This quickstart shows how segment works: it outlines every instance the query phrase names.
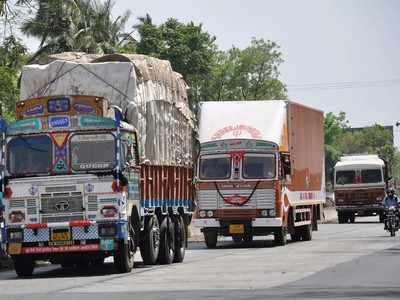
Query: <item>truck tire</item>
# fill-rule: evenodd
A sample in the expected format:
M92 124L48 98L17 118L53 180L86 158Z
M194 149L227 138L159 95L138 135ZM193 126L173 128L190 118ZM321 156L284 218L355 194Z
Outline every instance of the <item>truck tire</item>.
M175 251L174 258L173 262L178 263L179 263L183 262L185 255L187 240L187 236L186 227L183 219L181 215L179 215L174 218L175 240Z
M245 234L243 238L243 241L247 244L252 243L253 239L253 235L251 234Z
M160 264L170 264L173 262L175 253L175 233L173 223L170 217L166 216L161 223L160 230L160 248L159 253L158 260Z
M306 225L301 227L301 232L302 240L305 241L311 241L312 239L312 229L311 225Z
M350 213L349 215L349 219L350 223L354 223L355 221L355 217L356 219L355 213Z
M120 240L118 244L118 249L115 251L114 256L114 265L119 273L130 273L134 265L134 253L135 249L134 240L134 232L130 222L128 222L129 238L126 242L124 240Z
M341 212L337 212L338 218L338 223L340 224L347 223L347 215L346 217L345 213Z
M300 241L301 237L297 228L295 228L293 233L290 234L291 238L291 241L294 242Z
M203 233L205 241L207 248L212 249L216 248L218 237L218 233L215 231L204 231Z
M146 217L143 235L140 241L140 251L143 261L144 265L153 265L157 263L160 247L160 228L157 216L153 214L153 216Z
M379 216L379 222L382 223L383 223L385 218L383 213L380 213Z
M286 245L287 241L287 231L286 227L281 227L279 230L274 233L274 244L277 246L282 246Z
M32 257L20 255L18 255L12 257L14 263L14 267L18 277L28 277L32 275L34 270L35 264L35 262Z

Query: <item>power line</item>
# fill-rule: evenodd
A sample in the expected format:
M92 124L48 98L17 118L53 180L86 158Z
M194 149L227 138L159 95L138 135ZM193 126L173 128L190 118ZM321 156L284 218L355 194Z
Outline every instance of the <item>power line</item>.
M383 87L396 85L400 84L400 78L395 78L391 79L385 80L361 81L355 81L323 83L317 83L295 84L289 84L286 86L288 90L330 90L345 89L358 88L379 87Z

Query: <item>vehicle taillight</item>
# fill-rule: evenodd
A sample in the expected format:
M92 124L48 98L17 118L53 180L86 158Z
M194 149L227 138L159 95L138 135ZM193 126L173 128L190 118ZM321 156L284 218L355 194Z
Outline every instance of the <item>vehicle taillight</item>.
M7 186L7 188L6 186L4 192L4 196L6 199L10 199L11 198L13 193L11 187Z
M117 216L118 212L117 208L114 206L105 206L101 209L101 213L104 217L109 218L111 218Z
M23 222L25 218L25 214L21 211L14 211L9 214L9 219L11 223L19 223Z

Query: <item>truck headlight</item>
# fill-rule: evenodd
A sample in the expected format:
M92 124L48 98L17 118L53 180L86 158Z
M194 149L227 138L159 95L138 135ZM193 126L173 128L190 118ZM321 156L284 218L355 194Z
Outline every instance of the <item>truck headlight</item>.
M204 218L206 215L206 211L202 210L199 212L199 217Z
M210 210L208 211L207 212L207 217L211 218L212 217L214 216L214 212Z
M25 214L21 211L14 211L9 214L9 219L11 223L20 223L24 221L25 219Z
M275 211L276 210L272 209L270 210L269 211L269 216L271 217L275 217Z
M261 210L261 213L260 213L262 217L267 217L268 215L268 210Z

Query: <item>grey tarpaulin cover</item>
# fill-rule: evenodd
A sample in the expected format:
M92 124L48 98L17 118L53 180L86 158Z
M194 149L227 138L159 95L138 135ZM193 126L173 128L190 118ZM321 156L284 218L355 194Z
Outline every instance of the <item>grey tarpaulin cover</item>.
M21 90L21 100L52 95L88 95L101 96L109 100L111 105L117 105L121 107L129 123L137 128L141 147L141 160L148 159L152 164L167 165L191 165L193 161L193 133L195 129L195 123L194 116L189 107L187 96L187 86L181 75L173 71L169 62L144 55L134 54L126 54L98 55L72 52L68 52L49 56L36 64L24 66L22 71Z

